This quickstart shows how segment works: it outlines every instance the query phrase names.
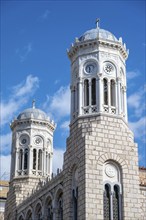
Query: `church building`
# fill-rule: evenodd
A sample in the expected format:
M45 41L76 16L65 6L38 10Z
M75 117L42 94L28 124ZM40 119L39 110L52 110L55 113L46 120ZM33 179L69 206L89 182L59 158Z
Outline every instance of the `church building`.
M128 125L127 102L126 69L126 61L129 53L121 38L117 39L112 33L99 27L99 22L97 19L96 28L87 31L80 37L75 39L75 42L67 52L71 63L71 80L70 84L71 100L71 108L70 131L66 144L66 150L64 154L63 170L59 170L56 176L52 175L53 139L53 135L56 126L54 122L47 117L46 113L41 110L36 108L34 101L32 108L25 109L11 124L12 135L11 166L11 174L9 190L6 205L5 216L5 220L142 220L146 219L146 179L144 176L146 173L146 168L139 169L138 160L138 148L136 143L134 143L134 136Z

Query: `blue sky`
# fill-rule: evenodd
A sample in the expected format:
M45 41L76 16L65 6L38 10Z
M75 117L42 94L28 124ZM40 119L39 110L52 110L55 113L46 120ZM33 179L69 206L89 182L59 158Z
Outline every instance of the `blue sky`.
M135 135L135 140L139 145L139 162L140 166L146 166L146 141L145 137L146 133L145 98L146 98L145 61L146 50L145 33L145 1L49 1L3 1L1 3L1 96L1 146L1 174L4 178L8 178L10 164L11 132L9 126L10 121L23 110L30 107L33 99L36 99L36 107L45 111L57 124L57 128L54 135L54 170L59 166L61 166L62 154L66 146L66 138L68 135L68 129L70 109L70 93L69 89L70 77L70 63L66 51L74 41L75 37L79 37L86 31L95 27L95 22L96 18L100 17L100 27L113 33L117 38L122 37L130 52L127 62L128 102L129 124Z

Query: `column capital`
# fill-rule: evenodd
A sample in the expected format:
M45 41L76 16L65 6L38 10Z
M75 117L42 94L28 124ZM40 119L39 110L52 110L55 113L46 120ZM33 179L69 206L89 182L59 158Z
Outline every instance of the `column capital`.
M121 82L121 77L118 77L116 78L117 82Z
M99 78L100 79L101 78L103 74L102 73L98 73L97 75Z

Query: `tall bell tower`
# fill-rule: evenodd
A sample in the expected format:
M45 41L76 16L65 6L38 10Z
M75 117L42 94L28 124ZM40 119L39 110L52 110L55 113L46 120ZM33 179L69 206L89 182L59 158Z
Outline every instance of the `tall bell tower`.
M106 220L140 220L141 218L139 185L138 154L137 146L134 142L134 136L128 126L127 111L126 88L126 61L128 54L125 43L122 42L122 38L117 39L113 34L99 27L99 22L97 21L96 28L85 32L81 37L75 39L75 42L68 51L68 56L71 62L71 111L70 134L67 140L67 148L64 158L64 171L65 175L64 188L65 192L64 199L64 219L83 220L88 219L97 220L95 219Z
M53 133L56 126L54 122L50 120L44 112L39 109L35 108L35 101L33 101L32 108L29 108L20 113L16 119L11 123L12 137L11 163L11 165L10 189L8 195L8 199L6 205L6 214L8 214L11 208L11 216L5 216L5 219L16 220L17 218L17 206L23 201L29 197L37 187L41 186L41 185L46 178L50 179L52 174L52 167L53 145Z

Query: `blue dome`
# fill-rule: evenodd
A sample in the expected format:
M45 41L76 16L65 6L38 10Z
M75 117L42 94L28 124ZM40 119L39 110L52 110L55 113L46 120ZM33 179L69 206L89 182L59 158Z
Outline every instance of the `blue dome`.
M83 41L96 39L99 38L106 40L117 41L118 41L116 37L111 33L110 32L103 29L97 28L96 29L92 29L85 32L79 39L79 41L83 42Z
M25 119L33 118L34 119L47 120L48 117L47 117L46 113L38 109L34 108L29 108L23 111L23 112L19 114L17 118L18 120Z

